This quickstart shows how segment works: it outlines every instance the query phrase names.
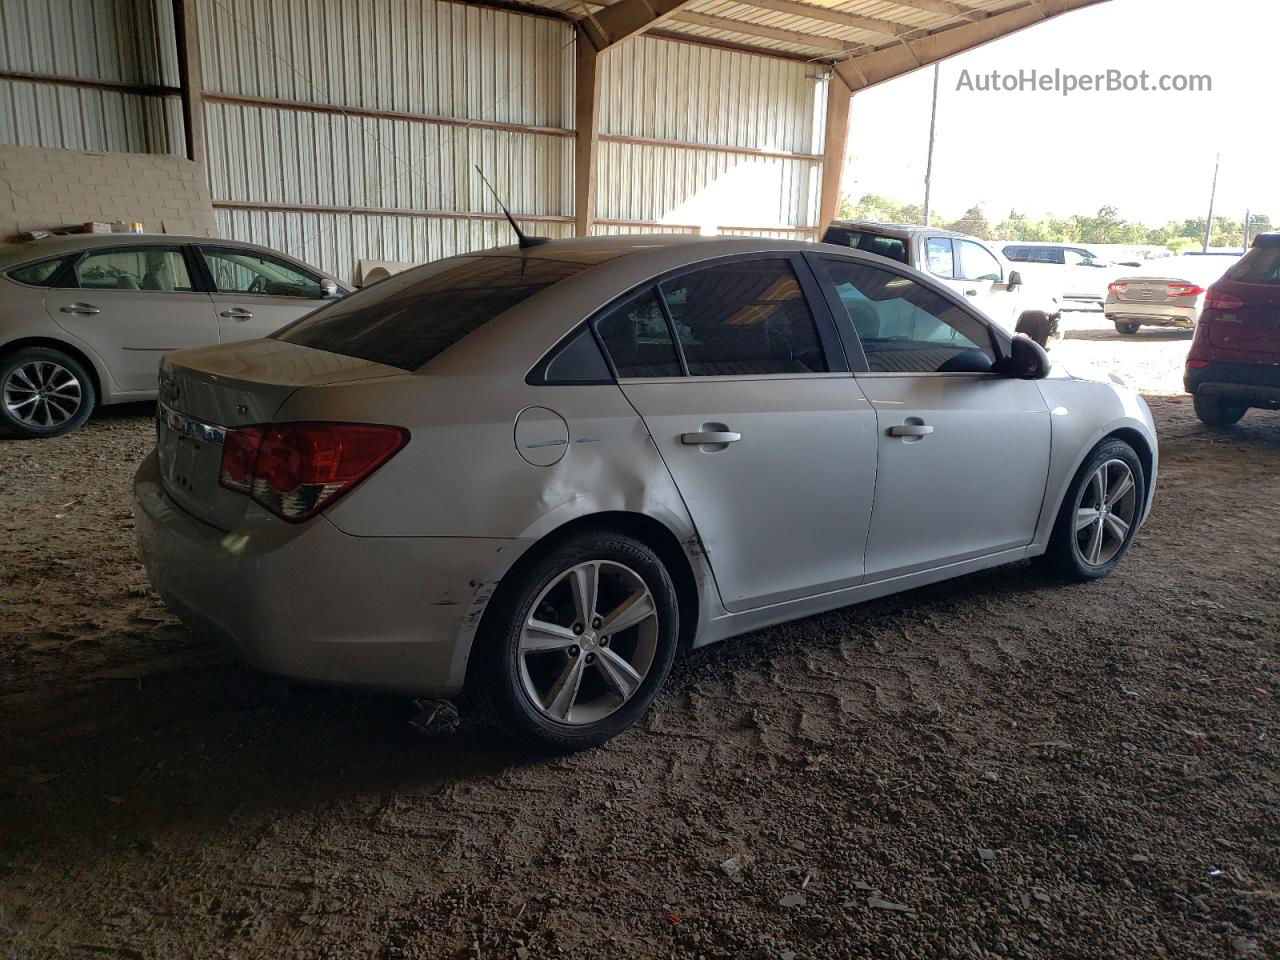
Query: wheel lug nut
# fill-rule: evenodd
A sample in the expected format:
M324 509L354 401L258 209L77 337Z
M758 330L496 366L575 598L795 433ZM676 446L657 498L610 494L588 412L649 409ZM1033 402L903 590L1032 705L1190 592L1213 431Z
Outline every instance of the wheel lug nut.
M609 636L602 636L599 640L599 646L603 647L607 647L609 643Z
M595 654L591 653L588 653L586 659L586 663L590 664L594 663L595 659Z
M580 623L575 623L572 628L573 633L577 635L581 635L584 631L584 626Z
M594 618L591 623L593 629L598 629L601 625L601 620L598 618Z
M575 658L580 654L580 648L575 645L568 648L568 653L570 657Z

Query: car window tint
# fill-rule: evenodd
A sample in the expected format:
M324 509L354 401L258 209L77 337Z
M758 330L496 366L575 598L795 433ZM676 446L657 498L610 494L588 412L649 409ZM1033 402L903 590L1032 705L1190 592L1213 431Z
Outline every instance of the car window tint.
M587 268L589 264L516 255L456 257L399 273L324 306L274 334L276 339L414 371L476 329L530 297Z
M53 276L62 264L65 258L55 258L23 266L9 271L9 277L21 283L36 286L51 286Z
M607 350L619 377L662 377L682 375L682 370L665 316L654 292L650 290L625 300L605 311L596 321L596 329Z
M1004 255L1009 259L1018 262L1024 262L1029 259L1028 252L1028 248L1017 246L1006 246L1003 250Z
M980 245L971 241L958 241L961 279L972 281L988 281L1000 282L1002 278L1002 269L997 259L986 249Z
M1226 272L1226 278L1238 282L1271 285L1280 285L1280 247L1267 246L1253 248Z
M589 328L583 327L557 350L542 372L542 381L552 383L598 383L602 381L612 381L612 376L598 345Z
M691 376L758 375L825 372L829 369L812 313L791 264L785 259L737 260L688 273L660 284Z
M928 272L943 278L951 278L955 277L953 248L951 239L943 238L929 238L926 242L926 253L928 268Z
M83 257L75 267L75 276L78 286L83 289L171 292L190 292L193 288L184 257L178 248L170 247L132 246L91 253Z
M991 369L997 356L988 330L975 316L928 287L910 278L852 261L826 261L827 269L861 342L871 372L906 373L959 372L984 372Z
M306 273L278 259L243 250L200 248L218 292L314 299L322 299L324 294L318 277Z
M1052 248L1033 248L1032 253L1032 258L1034 262L1057 264L1064 264L1064 255L1062 249Z

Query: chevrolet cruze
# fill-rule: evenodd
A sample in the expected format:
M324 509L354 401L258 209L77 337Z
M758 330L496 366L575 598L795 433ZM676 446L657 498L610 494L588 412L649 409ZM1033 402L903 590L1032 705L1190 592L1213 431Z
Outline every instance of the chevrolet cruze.
M836 246L747 238L601 237L505 248L447 259L397 275L316 311L263 340L180 351L162 361L156 447L135 478L140 547L153 585L182 620L264 670L299 678L445 697L470 692L508 732L542 748L575 749L599 743L636 722L657 695L679 651L794 618L1038 555L1074 579L1103 577L1120 563L1151 506L1158 446L1149 410L1135 391L1054 371L1033 341L1008 335L951 291L904 265Z

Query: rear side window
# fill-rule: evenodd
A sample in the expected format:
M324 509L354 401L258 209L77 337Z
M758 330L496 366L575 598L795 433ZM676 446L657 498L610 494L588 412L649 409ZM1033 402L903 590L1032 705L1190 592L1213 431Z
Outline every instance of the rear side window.
M721 376L787 374L825 372L829 369L813 315L791 264L785 259L739 260L681 275L660 285L690 376Z
M530 297L587 268L590 264L513 255L454 258L443 263L401 273L361 290L316 311L276 333L276 339L414 371L491 320Z
M1271 285L1280 285L1280 246L1253 247L1226 274L1226 278L1238 282Z
M18 282L34 286L50 286L54 276L63 263L65 258L56 258L32 264L28 264L10 271L7 276Z
M682 375L682 370L665 316L655 294L650 290L610 308L596 320L596 329L607 350L619 377L665 377Z
M926 245L926 252L928 272L943 278L955 278L953 247L952 240L945 238L928 238Z
M82 289L165 292L191 292L193 287L184 256L178 247L130 247L87 254L75 265L76 284Z

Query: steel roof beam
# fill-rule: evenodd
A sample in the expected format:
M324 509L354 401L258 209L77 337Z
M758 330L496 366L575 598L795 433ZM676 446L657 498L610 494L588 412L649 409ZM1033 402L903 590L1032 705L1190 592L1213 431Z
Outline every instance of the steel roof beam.
M735 0L744 5L832 23L893 38L911 30L909 26L887 20L863 16L796 0Z
M699 0L620 0L600 10L588 13L580 22L584 34L597 52L602 52L644 31Z

